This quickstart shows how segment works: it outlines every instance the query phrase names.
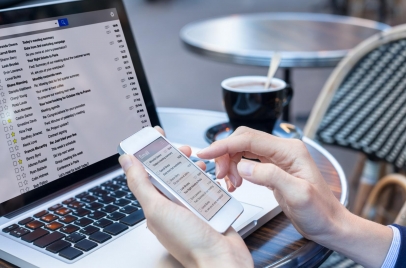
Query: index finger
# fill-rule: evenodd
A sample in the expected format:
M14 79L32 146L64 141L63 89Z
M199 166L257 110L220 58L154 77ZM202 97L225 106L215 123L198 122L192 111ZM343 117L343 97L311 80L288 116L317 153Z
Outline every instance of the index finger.
M197 154L200 158L207 159L211 159L227 154L233 154L243 152L249 152L259 156L271 156L276 153L283 153L292 148L292 140L282 139L263 132L254 130L247 128L242 128L242 130L237 129L235 134L223 140L217 141L213 143L208 147L198 152Z

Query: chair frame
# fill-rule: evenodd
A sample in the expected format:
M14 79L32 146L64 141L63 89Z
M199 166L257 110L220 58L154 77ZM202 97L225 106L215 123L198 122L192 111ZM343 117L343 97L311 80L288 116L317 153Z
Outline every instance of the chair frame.
M336 91L351 70L365 55L381 45L404 38L406 39L406 25L400 25L378 33L362 42L348 53L347 55L334 70L326 82L322 90L313 107L308 120L304 129L304 135L312 139L315 139L317 129L321 122Z
M395 186L402 188L405 193L406 191L406 176L399 174L389 174L382 178L376 185L371 192L367 200L364 208L362 214L362 218L369 218L372 212L377 210L377 205L378 201L382 195L384 190L388 187ZM395 223L401 225L406 225L406 203L405 203L395 219Z
M406 23L383 31L367 39L350 51L334 70L326 82L322 90L313 107L308 120L304 129L304 135L311 139L315 139L317 130L332 100L335 93L346 77L356 64L367 54L382 45L401 39L406 39ZM352 212L358 215L361 213L367 198L373 187L376 182L366 182L361 179L355 201L352 207ZM360 157L363 159L357 169L358 170L357 174L353 177L353 182L363 177L359 171L365 172L365 161L373 162L364 157ZM387 169L387 164L380 165L382 171ZM380 173L377 179L386 173L378 172Z

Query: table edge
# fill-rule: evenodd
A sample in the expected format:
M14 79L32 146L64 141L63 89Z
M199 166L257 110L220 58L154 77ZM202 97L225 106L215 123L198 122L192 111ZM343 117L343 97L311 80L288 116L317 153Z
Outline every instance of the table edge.
M348 183L344 172L341 166L335 158L323 147L315 141L307 137L303 137L303 141L317 150L327 158L333 166L337 172L340 179L341 187L340 203L347 207L348 204Z

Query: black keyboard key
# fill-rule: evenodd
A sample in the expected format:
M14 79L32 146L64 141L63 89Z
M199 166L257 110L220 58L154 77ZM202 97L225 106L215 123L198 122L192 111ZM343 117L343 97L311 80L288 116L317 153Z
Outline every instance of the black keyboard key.
M131 193L129 194L128 194L124 197L127 199L133 201L137 200L135 196Z
M120 223L114 223L106 227L103 231L107 233L115 236L128 229L128 226L125 225Z
M99 197L98 199L101 203L106 204L108 204L115 201L116 199L110 196L101 196L103 197Z
M123 177L118 177L120 178L116 178L112 180L117 184L122 186L126 186L127 184L127 180Z
M97 202L92 202L94 203L86 204L85 208L88 209L93 210L97 210L104 206L104 205Z
M63 205L59 204L55 204L57 205L54 205L49 208L48 209L48 210L53 211L54 211L61 207Z
M127 192L126 192L119 190L120 191L116 191L110 192L110 196L117 198L119 198L123 197L127 195Z
M41 220L46 222L48 223L56 220L59 218L59 217L55 215L51 214L48 214L43 216L42 215Z
M43 248L65 237L66 236L61 233L56 231L41 238L34 242L34 245L39 247L42 248Z
M68 208L62 207L58 209L54 212L59 215L64 216L72 212L72 210Z
M111 213L119 209L119 207L112 205L107 205L100 210L104 211L108 213Z
M98 199L94 196L88 195L82 198L81 199L82 202L91 203L97 200Z
M88 192L83 192L80 194L75 196L76 198L81 199L86 196L89 195Z
M39 221L36 220L32 221L26 224L26 228L27 227L30 229L35 230L45 225L43 224L45 223L43 223Z
M31 232L29 230L22 227L18 227L20 228L14 229L14 230L10 232L10 236L11 235L18 238Z
M89 236L89 239L94 241L98 243L103 243L108 240L112 238L112 236L102 232L97 232Z
M99 190L94 191L92 194L95 196L100 197L108 195L109 193L108 191L99 189Z
M15 224L13 224L7 227L2 229L3 232L8 233L13 230L19 227L19 225Z
M93 224L98 227L103 228L107 226L112 224L113 222L109 220L105 219L101 219L97 221Z
M120 209L120 212L127 214L130 214L138 210L140 208L136 207L130 205L128 206L127 206L123 208Z
M30 243L48 234L49 234L49 232L45 230L40 228L41 229L37 229L34 231L21 237L22 240L27 242Z
M135 201L131 204L138 207L141 207L140 203L137 201Z
M71 244L63 240L60 240L48 246L46 249L47 250L51 252L56 254L57 253L66 248L71 246Z
M122 191L126 191L127 193L130 192L131 192L129 188L127 187L129 186L122 186L121 189Z
M18 222L18 224L23 225L24 225L34 220L34 218L30 217L27 218L22 220Z
M105 185L105 190L112 191L116 191L120 189L120 186L119 185L111 184L106 186Z
M102 187L106 187L110 185L114 185L113 181L106 181L108 182L103 182L105 183L101 184Z
M69 260L72 260L83 254L83 252L72 247L68 247L60 252L59 255Z
M35 214L34 215L35 218L39 218L47 214L48 213L47 210L42 210L44 211L41 211Z
M97 187L94 187L87 191L92 193L99 190L101 190L103 189L99 186L95 186Z
M70 241L68 242L76 243L86 238L86 236L78 233L72 233L72 234L66 237L65 240Z
M127 224L125 225L133 226L138 223L145 219L145 217L143 211L144 210L139 210L135 212L120 220L120 223Z
M64 225L58 222L53 222L48 224L47 223L46 228L52 231L54 231L64 226Z
M64 205L68 205L70 203L74 201L76 201L76 199L74 198L70 198L62 202Z
M79 219L73 223L81 227L84 227L94 222L93 221L93 220L86 218L81 218Z
M106 213L100 211L96 211L91 213L87 216L92 219L97 220L104 217L105 215L106 217Z
M90 210L84 209L79 209L75 211L74 210L73 214L79 217L81 217L85 216L91 212Z
M122 207L128 205L130 202L131 204L131 201L124 199L116 199L118 200L114 201L113 205L114 203L114 205Z
M82 233L86 235L90 235L100 230L100 229L96 227L91 225L92 226L88 226L80 230L80 233Z
M68 225L60 229L63 232L67 234L71 234L71 233L75 232L80 229L80 228L74 225L70 225L72 224Z
M76 210L77 209L79 209L85 206L85 203L77 201L74 201L70 203L69 202L68 207L69 207Z
M62 217L58 220L64 223L68 224L76 220L78 218L76 217L71 215L67 215Z
M89 251L94 248L97 247L97 243L90 241L86 239L83 240L75 244L75 247L87 252L88 251Z
M116 221L126 216L125 214L119 212L115 212L110 214L106 217L111 220Z

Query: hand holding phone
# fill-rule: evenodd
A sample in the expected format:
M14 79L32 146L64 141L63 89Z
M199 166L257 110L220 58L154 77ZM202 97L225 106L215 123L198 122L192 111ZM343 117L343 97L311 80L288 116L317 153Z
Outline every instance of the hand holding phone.
M142 163L147 171L151 176L151 182L165 195L174 202L187 208L200 218L211 226L220 233L224 233L238 217L243 211L242 205L208 177L206 174L189 159L168 142L159 132L152 128L148 127L138 132L120 143L118 150L120 154L132 154Z

